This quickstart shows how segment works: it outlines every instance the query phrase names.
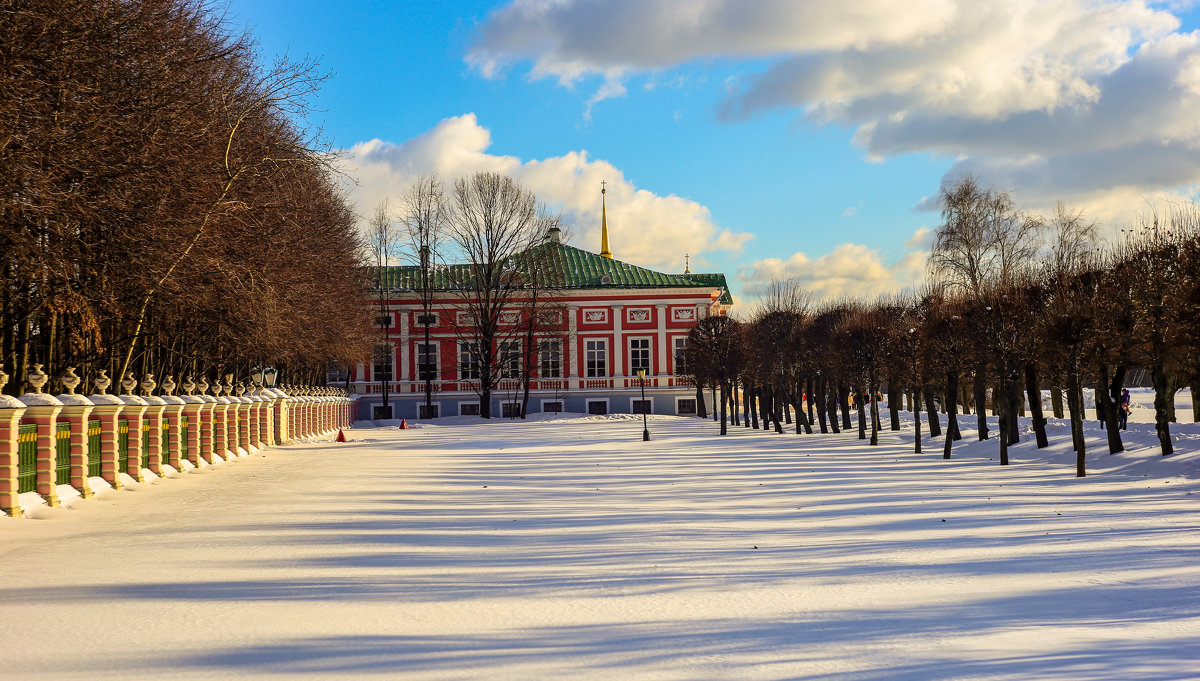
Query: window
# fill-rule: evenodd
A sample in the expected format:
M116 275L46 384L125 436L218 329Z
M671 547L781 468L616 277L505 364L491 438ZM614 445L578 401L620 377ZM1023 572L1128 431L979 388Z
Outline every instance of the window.
M588 414L595 415L604 415L608 413L608 405L607 400L588 400L587 405Z
M417 361L417 380L421 381L432 380L438 380L438 368L437 347L437 343L418 343L416 347Z
M562 378L562 342L558 339L547 339L538 341L539 359L539 378Z
M480 416L480 405L477 403L460 403L459 408L460 415L465 416Z
M696 400L693 398L679 398L677 401L677 406L676 413L682 415L696 415Z
M652 413L652 400L648 399L644 400L640 399L633 399L631 405L633 414L648 414Z
M377 404L371 406L373 407L372 412L373 420L386 420L394 418L392 409L393 405L388 405L386 406Z
M377 325L384 328L389 328L392 324L392 318L391 314L379 314L375 319Z
M559 400L554 400L550 401L542 401L542 411L545 413L559 413L563 412L563 402Z
M432 313L428 314L417 314L415 318L416 320L416 326L423 327L427 325L431 327L436 327L438 324L438 317L437 313Z
M503 341L499 343L499 351L498 356L501 378L510 379L520 378L522 374L523 357L522 357L520 341Z
M687 337L676 337L673 342L674 344L674 373L677 375L685 375L689 373L686 361L685 353Z
M418 416L421 420L438 418L439 414L439 404L434 404L428 405L422 404L418 404Z
M327 375L327 383L334 383L345 382L349 376L349 371L344 368L336 367L328 370Z
M475 342L459 342L459 376L460 380L476 380L480 378L478 364L479 360Z
M604 339L589 339L585 341L586 367L586 374L588 378L605 377L608 375L607 368L607 341Z
M650 339L646 338L635 338L629 340L629 353L631 374L636 376L639 371L644 371L647 375L651 375L650 346Z
M521 404L517 402L505 402L501 404L502 418L516 418L521 416Z
M381 345L375 347L372 370L373 381L392 381L392 347L388 345Z

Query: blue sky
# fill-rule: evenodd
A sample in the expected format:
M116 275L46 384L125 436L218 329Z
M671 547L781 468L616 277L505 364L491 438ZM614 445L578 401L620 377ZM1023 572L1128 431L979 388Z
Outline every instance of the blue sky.
M936 227L937 213L915 209L949 173L975 171L984 181L1013 191L1027 208L1044 211L1062 198L1115 228L1147 201L1184 197L1200 178L1200 133L1192 105L1200 101L1200 53L1191 4L1015 0L973 4L951 0L865 0L842 7L815 0L764 0L760 3L610 0L427 3L230 0L229 19L255 35L264 55L313 56L334 75L323 86L313 117L336 147L348 149L348 171L361 182L352 195L364 215L387 193L399 194L415 174L435 170L447 176L479 169L510 171L565 215L581 248L597 240L600 178L608 180L613 251L618 258L663 270L680 271L685 251L705 270L725 271L742 298L770 277L794 276L822 295L885 293L918 280L929 227Z

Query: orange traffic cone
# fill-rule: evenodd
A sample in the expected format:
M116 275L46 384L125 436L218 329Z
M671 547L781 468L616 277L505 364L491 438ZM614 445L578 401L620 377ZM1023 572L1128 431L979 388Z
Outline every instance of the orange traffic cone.
M401 429L409 429L409 427L407 424L406 419L402 418L401 423L399 427Z
M340 429L337 437L335 441L338 442L346 442L347 440L345 436L344 437L344 432Z

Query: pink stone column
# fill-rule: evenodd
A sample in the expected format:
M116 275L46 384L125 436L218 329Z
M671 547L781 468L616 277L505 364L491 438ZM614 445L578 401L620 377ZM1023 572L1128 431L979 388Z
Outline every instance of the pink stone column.
M200 429L200 457L209 464L213 464L216 444L214 408L217 406L215 398L209 395L199 395L198 399L204 400L199 409Z
M180 414L182 428L182 419L186 418L188 422L188 428L186 442L181 438L181 451L186 451L186 460L190 461L193 465L198 467L201 456L201 439L202 423L201 410L204 404L202 399L193 395L186 395L179 398L183 403Z
M163 430L164 413L166 404L160 397L146 394L141 397L149 404L145 412L143 429L147 423L149 427L149 456L147 468L160 477L164 476L165 472L162 467L166 446L162 436Z
M215 417L214 421L215 453L225 460L229 460L234 457L231 452L237 445L231 445L229 437L230 430L229 417L230 399L223 395L215 396L214 413Z
M81 395L69 393L57 396L64 406L58 417L58 421L70 423L70 485L79 491L83 498L91 498L93 494L88 481L88 420L95 406L89 399Z
M55 507L60 504L56 489L56 449L55 434L57 417L64 405L54 396L40 393L27 393L19 398L27 407L22 422L37 425L37 453L36 490L46 501L49 506Z
M150 405L138 395L126 394L119 396L126 405L121 415L128 424L128 461L125 473L131 476L136 482L144 482L145 478L141 464L142 454L142 437L145 413Z
M182 461L186 458L183 453L185 444L182 439L181 424L181 417L185 404L181 398L170 395L164 395L160 398L167 403L163 411L167 427L165 432L167 437L163 450L163 463L170 466L178 471L183 471Z
M21 517L23 513L19 503L18 486L18 437L20 421L27 408L22 402L10 396L0 394L0 511L14 517ZM0 381L0 388L4 385Z
M237 407L238 417L238 443L242 453L247 454L251 453L250 437L251 423L250 425L251 400L243 395L236 398L239 402Z
M118 418L125 406L124 402L117 396L105 394L94 394L88 398L95 405L92 412L92 416L101 422L101 477L115 489L121 489L122 485L117 467L119 442L118 430L119 426Z

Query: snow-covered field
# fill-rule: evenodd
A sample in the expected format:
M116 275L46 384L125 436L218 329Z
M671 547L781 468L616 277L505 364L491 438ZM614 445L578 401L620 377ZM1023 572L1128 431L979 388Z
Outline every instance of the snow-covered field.
M653 416L651 443L640 442L642 421L626 416L562 418L524 422L447 419L415 429L356 428L346 444L306 444L203 469L60 509L36 508L35 519L0 519L0 679L521 679L770 679L929 681L948 679L1153 680L1200 678L1200 428L1181 410L1175 457L1161 458L1143 411L1125 434L1131 451L1110 457L1094 424L1089 424L1090 477L1076 479L1065 425L1051 424L1052 448L1038 452L1029 438L1012 449L1013 466L996 465L996 442L974 443L973 419L961 418L965 437L950 461L941 459L940 438L913 455L910 423L871 449L852 434L803 436L734 428L722 439L711 421Z

